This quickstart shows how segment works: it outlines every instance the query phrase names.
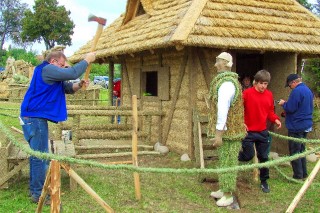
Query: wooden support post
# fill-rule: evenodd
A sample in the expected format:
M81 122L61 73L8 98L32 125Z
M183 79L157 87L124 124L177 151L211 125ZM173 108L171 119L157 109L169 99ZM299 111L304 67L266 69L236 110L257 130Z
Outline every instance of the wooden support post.
M138 150L137 146L138 140L138 133L137 135L138 129L138 121L137 102L137 97L138 96L134 95L132 97L132 121L133 125L132 138L132 157L133 165L137 167L138 167L138 163L137 154ZM141 199L140 185L140 181L139 174L136 172L134 172L134 177L135 191L136 199L139 200Z
M112 213L115 211L98 195L83 179L73 170L67 165L63 164L60 165L63 167L70 177L72 177L79 185L101 205L107 212Z
M199 136L198 134L199 138L199 143L200 159L200 168L204 168L204 161L203 146L202 140L201 125L199 120L198 122L198 130Z
M51 166L52 166L51 162L50 162L47 172L46 178L44 184L38 204L36 211L36 213L38 213L42 212L42 209L44 202L49 190L51 181Z
M286 211L286 213L292 213L295 208L306 191L311 184L318 172L320 168L320 161L319 159L316 165L309 176L306 180L296 196Z
M51 163L51 213L59 213L60 211L60 206L61 202L60 199L60 195L61 181L60 164L58 161L54 160L52 160Z
M253 178L255 182L258 182L259 178L258 175L259 177L259 170L256 168L254 168L253 173ZM254 144L254 149L255 153L254 158L254 163L257 164L258 162L257 153L255 145Z
M107 106L112 106L113 104L113 89L114 73L114 62L111 60L110 59L109 66L109 79L108 88L108 92L109 104L108 102Z

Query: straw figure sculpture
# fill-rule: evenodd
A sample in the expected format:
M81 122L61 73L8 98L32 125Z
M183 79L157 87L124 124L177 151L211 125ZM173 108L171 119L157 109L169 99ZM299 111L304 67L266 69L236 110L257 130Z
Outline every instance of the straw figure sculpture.
M223 137L224 144L219 148L219 163L222 168L227 167L234 165L237 165L238 161L237 157L241 146L241 141L244 137L246 133L245 127L238 125L243 123L244 117L243 100L242 102L241 86L238 80L238 76L235 72L226 71L218 74L212 81L210 87L210 92L209 96L210 102L209 121L207 134L210 139L215 137L217 118L218 90L223 83L228 81L234 83L236 90L234 98L229 110L226 125L228 129L224 132ZM229 173L221 174L219 177L219 188L226 192L231 192L235 191L237 172L231 172Z

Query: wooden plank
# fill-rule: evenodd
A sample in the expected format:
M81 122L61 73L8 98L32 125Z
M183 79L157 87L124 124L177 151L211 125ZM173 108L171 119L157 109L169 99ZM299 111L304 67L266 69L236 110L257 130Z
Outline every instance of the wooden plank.
M132 156L132 152L124 152L122 153L112 153L94 154L89 154L77 155L74 157L81 159L91 159L104 158L121 157L128 156ZM160 155L160 153L156 151L140 151L139 150L138 155Z
M168 113L168 117L166 125L164 125L163 142L164 145L166 145L169 133L171 126L172 121L174 112L176 107L176 103L177 103L180 91L183 78L186 71L187 64L188 60L188 53L186 50L184 55L182 63L180 67L179 73L179 77L177 83L175 87L175 92L172 98L172 103L170 109Z
M50 186L51 190L51 212L55 213L59 213L60 211L61 200L60 198L61 180L61 174L60 165L59 161L53 160L51 162L51 182Z
M20 171L21 171L21 169L27 165L29 161L27 158L26 160L24 160L16 166L12 170L7 173L3 173L5 174L1 177L0 182L0 186L2 187L6 182ZM0 167L4 168L8 165L5 164Z
M107 105L112 106L113 104L113 88L114 72L114 62L110 60L109 63L109 76L108 91L108 96L109 100Z
M186 40L200 15L204 7L208 1L206 0L194 0L189 7L189 8L180 22L180 23L171 38L169 42L180 43Z
M204 53L204 50L200 48L197 49L197 53L200 63L201 67L205 80L207 87L208 91L209 90L211 81L211 77L212 78L210 74L211 73L210 70L209 66L206 60L206 57Z
M89 195L93 197L93 199L97 201L103 209L105 209L107 212L112 213L115 211L96 193L81 177L78 174L67 165L63 164L60 165L63 167L70 177L71 177L86 191Z
M126 63L125 58L122 58L122 65L121 63L122 67L121 65L122 69L122 72L123 78L125 82L122 82L127 85L129 94L127 95L130 97L132 97L132 91L131 89L129 77Z
M316 165L308 177L305 181L303 185L286 211L286 213L292 213L306 191L311 184L314 179L319 171L320 167L320 161L319 159Z
M193 131L192 132L193 126L193 109L195 109L197 105L196 106L197 100L197 68L196 61L195 61L197 57L195 53L196 50L192 47L188 47L189 63L189 67L188 71L189 75L189 99L188 118L189 116L188 122L188 126L189 142L188 147L190 156L194 159L194 150Z
M132 136L132 156L133 166L139 167L138 166L138 147L137 149L138 141L138 120L137 101L137 97L138 96L134 95L132 97L132 123L133 127ZM140 182L140 178L139 173L135 172L134 173L134 177L135 195L137 200L140 200L141 198Z
M199 143L200 159L200 168L205 168L204 165L204 158L203 149L202 138L201 129L201 125L199 121L198 123L198 130L199 136L198 134L199 138Z
M87 146L75 146L75 149L79 150L83 150L98 149L126 149L130 148L131 150L132 146L133 145L89 145ZM153 146L147 145L137 145L138 148L148 149L152 149L153 151Z
M51 164L52 166L51 162L50 162L47 172L46 178L44 184L41 194L39 198L38 207L37 205L36 213L41 213L42 211L43 205L46 197L49 191L49 186L51 182Z

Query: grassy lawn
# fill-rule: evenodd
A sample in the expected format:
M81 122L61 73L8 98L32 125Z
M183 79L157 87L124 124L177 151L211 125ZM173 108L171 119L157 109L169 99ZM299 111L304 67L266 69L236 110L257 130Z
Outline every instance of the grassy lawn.
M184 212L204 213L209 212L228 212L235 211L217 207L214 200L209 196L211 191L218 189L217 175L214 174L205 176L211 181L205 182L200 181L204 176L182 174L176 174L140 173L141 190L142 198L139 202L135 199L134 182L132 172L117 170L105 170L77 165L72 165L72 167L99 195L103 200L117 212L169 212L173 213ZM270 193L266 194L261 191L258 183L254 182L252 175L252 171L240 172L238 176L237 187L236 193L242 209L236 212L285 212L299 190L302 186L302 184L293 183L288 181L273 168L271 168L269 184L271 189ZM13 213L34 212L37 206L30 202L28 195L28 186L29 178L28 167L24 168L20 178L16 177L11 179L9 188L0 190L0 212L11 212ZM61 198L63 206L63 212L72 213L103 212L103 210L80 186L74 191L70 191L69 186L69 178L65 172L62 172ZM179 154L170 152L169 154L160 156L143 156L138 158L140 167L194 168L198 167L194 161L185 162L181 162ZM320 212L320 174L318 174L315 180L316 185L312 185L308 189L296 208L295 212ZM20 129L18 119L2 115L0 115L0 119L7 127L16 126ZM290 166L280 166L281 170L289 176L293 174ZM208 168L216 168L217 161L206 161ZM19 106L14 104L8 105L1 103L0 107L12 107ZM309 174L316 163L308 163ZM15 115L15 112L0 110L6 114ZM50 207L44 207L43 212L50 212ZM17 138L23 140L21 136L17 133L13 132ZM107 159L114 162L116 159Z

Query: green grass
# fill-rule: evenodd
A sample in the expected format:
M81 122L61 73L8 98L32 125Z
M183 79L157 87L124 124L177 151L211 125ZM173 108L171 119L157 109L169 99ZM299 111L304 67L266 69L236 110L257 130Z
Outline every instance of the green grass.
M72 167L97 193L101 198L117 212L127 212L138 213L161 212L177 213L184 212L196 213L219 212L232 212L224 208L218 208L213 199L209 197L210 192L218 189L218 182L208 182L202 183L198 175L174 174L140 173L141 190L142 198L139 202L135 198L134 181L132 172L116 170L104 170L96 168L72 165ZM252 172L248 171L239 173L236 193L239 199L241 206L240 212L257 212L261 213L278 212L285 212L288 207L302 186L303 185L290 182L285 179L273 168L271 168L269 184L271 189L269 195L260 191L259 184L253 181ZM2 189L0 192L0 212L17 213L34 212L37 206L29 201L28 192L29 175L28 168L24 168L21 176L12 178L8 189ZM70 213L104 212L100 205L93 200L80 186L74 191L70 191L69 186L69 178L65 172L62 172L61 200L63 205L63 212ZM198 166L194 161L186 162L181 162L179 154L171 152L169 154L161 156L147 156L139 157L139 166L150 167L193 168ZM316 185L311 185L308 189L295 210L295 213L314 213L319 212L320 206L320 173L315 180ZM0 115L1 120L9 129L12 125L20 128L18 120L16 118ZM289 176L293 175L291 167L285 166L280 166L281 170ZM217 161L206 162L208 167L215 168ZM310 174L316 163L308 163L308 170ZM205 176L212 179L218 176L213 174ZM43 212L50 212L50 207L44 207ZM5 107L14 107L19 105L9 104ZM18 137L22 137L17 133L13 132ZM108 159L108 161L115 161L115 159ZM4 107L3 102L0 107Z

